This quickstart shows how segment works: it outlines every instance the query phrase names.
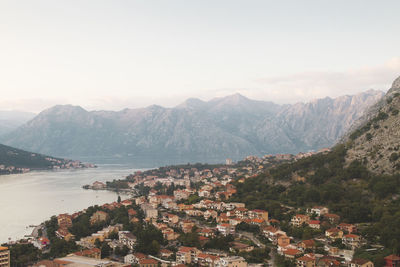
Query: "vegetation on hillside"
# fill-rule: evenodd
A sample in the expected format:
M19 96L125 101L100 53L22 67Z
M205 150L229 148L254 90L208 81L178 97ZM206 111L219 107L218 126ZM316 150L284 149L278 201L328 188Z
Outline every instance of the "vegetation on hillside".
M362 223L361 232L371 243L379 243L400 253L400 202L400 175L376 175L367 170L365 166L359 162L354 161L346 168L345 163L346 146L338 145L329 154L319 154L291 163L281 165L257 177L248 179L242 184L237 182L237 193L232 201L243 201L249 209L263 209L268 210L273 218L289 221L293 213L288 212L288 206L299 210L316 205L324 205L329 207L330 211L341 216L342 221L350 223ZM294 174L299 175L305 179L302 181L293 181Z

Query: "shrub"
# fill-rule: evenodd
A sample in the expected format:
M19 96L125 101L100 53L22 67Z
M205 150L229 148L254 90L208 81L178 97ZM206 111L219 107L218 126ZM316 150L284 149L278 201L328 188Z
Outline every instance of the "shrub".
M390 161L392 162L396 161L399 157L399 154L395 152L391 154L389 158Z

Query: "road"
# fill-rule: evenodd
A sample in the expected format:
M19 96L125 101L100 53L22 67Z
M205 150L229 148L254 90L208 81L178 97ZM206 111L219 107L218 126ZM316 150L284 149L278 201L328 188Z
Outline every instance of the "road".
M245 237L249 239L259 247L261 248L265 248L265 244L264 244L257 239L254 235L253 233L241 231L239 232L238 233L238 234Z

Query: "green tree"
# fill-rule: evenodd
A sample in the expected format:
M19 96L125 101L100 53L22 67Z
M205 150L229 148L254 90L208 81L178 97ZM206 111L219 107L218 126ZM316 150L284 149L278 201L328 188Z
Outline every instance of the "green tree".
M101 247L101 258L105 258L109 256L110 256L111 252L111 247L105 242L104 242Z

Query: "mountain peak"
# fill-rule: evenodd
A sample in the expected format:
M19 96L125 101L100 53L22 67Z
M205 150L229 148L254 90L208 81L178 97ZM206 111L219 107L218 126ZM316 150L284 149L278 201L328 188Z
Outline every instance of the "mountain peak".
M205 102L197 98L189 98L182 103L177 106L177 108L197 108L202 107L205 103Z
M49 111L54 112L54 111L58 112L65 111L85 111L85 112L87 111L80 106L77 106L69 104L65 104L67 105L56 105L45 110L44 111L44 112Z
M236 94L229 95L224 98L227 99L234 101L241 101L246 100L244 101L250 100L250 99L246 97L239 93L234 93Z
M400 88L400 76L396 79L395 80L392 85L392 88L397 88L395 89Z
M75 117L84 115L90 112L87 111L80 106L76 106L68 104L69 105L57 105L49 108L41 112L41 113L37 116L41 118L50 116L50 117L54 118L71 117Z
M229 96L215 98L209 101L210 102L215 103L217 102L225 104L236 105L243 103L248 103L249 101L253 101L239 93L234 93L236 94L228 95Z

